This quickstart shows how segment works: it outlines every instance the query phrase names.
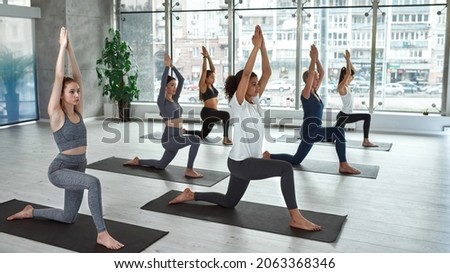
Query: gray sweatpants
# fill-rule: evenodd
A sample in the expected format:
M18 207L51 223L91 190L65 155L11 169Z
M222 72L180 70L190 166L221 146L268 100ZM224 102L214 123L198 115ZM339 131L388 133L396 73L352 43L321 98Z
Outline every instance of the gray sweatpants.
M33 218L49 219L65 223L74 223L77 217L80 206L83 198L84 190L88 190L88 203L97 232L101 232L106 230L102 210L101 187L100 181L95 177L85 173L86 165L86 159L85 154L79 155L67 155L59 153L50 165L48 171L49 181L57 187L65 190L64 205L64 209L49 208L47 209L33 209Z
M224 207L233 208L238 204L245 192L251 180L258 180L277 176L281 176L281 188L284 199L288 209L296 209L297 205L295 195L295 189L292 165L286 161L257 158L250 158L240 161L236 161L228 158L228 166L230 173L229 185L225 195L220 193L212 192L195 192L194 199L197 201L205 201L217 204Z

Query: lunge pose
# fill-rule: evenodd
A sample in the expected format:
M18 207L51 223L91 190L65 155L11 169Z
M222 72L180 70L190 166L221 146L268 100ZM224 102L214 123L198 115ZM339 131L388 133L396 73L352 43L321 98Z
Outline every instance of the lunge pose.
M228 158L228 166L230 173L230 178L227 193L223 194L214 192L192 192L188 187L169 203L174 204L189 201L205 201L229 208L234 208L242 198L251 180L256 180L279 176L281 177L281 188L291 219L289 223L291 227L314 231L320 230L320 226L313 223L303 217L298 209L295 196L294 181L292 166L288 163L280 160L268 160L262 159L262 145L264 137L263 111L259 103L259 99L265 88L271 74L271 70L262 32L260 26L256 26L252 40L253 48L244 68L236 74L228 77L225 84L225 88L229 102L232 118L238 120L233 136L234 142ZM252 72L257 55L260 50L262 61L262 74L259 80L256 74Z
M124 245L113 238L107 231L103 218L100 180L95 177L85 173L86 161L87 131L82 119L83 107L83 93L81 73L77 63L72 45L69 41L68 31L62 26L59 39L60 47L56 65L54 83L48 106L48 112L50 120L50 124L55 140L60 152L53 161L48 170L48 176L51 183L65 191L64 209L49 208L45 209L34 209L31 205L27 205L22 211L8 217L7 220L12 220L28 218L36 218L53 220L65 223L75 223L83 197L84 190L88 190L88 203L97 232L97 243L113 250L121 249ZM64 77L64 62L66 51L69 57L69 62L72 72L72 77Z
M211 131L215 123L222 120L223 126L223 145L231 145L232 143L229 138L229 126L230 114L226 111L218 110L218 98L219 92L213 85L215 81L215 68L211 58L206 48L202 45L202 53L203 57L202 72L199 83L199 96L204 105L200 113L203 123L200 135L201 139L205 139ZM210 70L207 69L208 63Z
M339 127L322 127L323 103L317 92L321 84L322 79L324 75L324 71L319 60L318 51L315 45L311 45L310 54L311 62L308 70L304 72L303 79L305 86L302 91L301 98L302 105L304 112L303 122L301 128L301 141L295 155L287 154L271 154L265 150L263 157L267 159L278 159L287 161L295 165L301 164L313 146L314 142L319 142L325 139L336 139L335 144L336 150L339 160L339 172L346 174L358 174L361 172L347 164L346 153L345 133L343 128Z
M346 61L346 67L342 67L339 77L339 82L337 88L343 103L341 110L336 117L336 122L335 126L345 128L345 124L352 123L363 120L363 139L362 146L367 147L375 147L379 146L374 144L369 141L369 134L371 119L371 115L367 113L353 113L354 98L349 86L353 78L355 71L350 59L350 53L347 49L344 56Z
M181 91L183 87L184 79L176 67L172 65L172 61L169 55L165 54L165 68L161 80L161 87L157 102L161 114L165 123L165 129L162 136L162 145L165 150L164 154L160 160L152 159L140 159L136 157L124 163L124 165L136 165L161 169L165 169L175 157L180 149L185 147L190 146L187 167L185 171L185 176L191 178L200 178L204 176L193 169L194 161L200 145L200 138L196 135L183 135L183 121L182 117L183 109L178 102ZM176 79L168 74L171 67L179 82L178 85Z

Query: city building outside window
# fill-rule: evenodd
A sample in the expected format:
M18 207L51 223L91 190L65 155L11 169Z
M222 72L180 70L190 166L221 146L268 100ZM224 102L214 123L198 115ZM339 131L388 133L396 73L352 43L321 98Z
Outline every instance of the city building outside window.
M273 72L271 81L283 81L293 87L286 92L267 90L273 101L264 107L294 107L296 103L287 103L287 96L295 101L302 86L301 81L297 83L296 76L306 70L309 63L309 46L313 43L318 46L322 63L327 72L320 93L327 106L338 110L342 104L336 90L340 68L346 64L343 55L346 49L350 50L356 71L353 87L355 94L355 109L367 110L372 94L375 111L421 112L425 110L438 112L431 105L441 105L446 15L446 0L390 1L379 1L375 26L373 20L372 0L309 1L303 3L304 10L297 10L297 3L291 0L277 1L264 0L252 1L234 1L233 18L228 18L228 1L220 0L173 0L171 19L170 53L177 52L173 60L190 85L197 84L197 68L202 62L200 51L201 46L206 46L210 52L216 67L216 84L221 88L228 74L241 70L252 46L250 39L255 25L260 24L264 32ZM124 36L135 48L145 46L150 48L138 49L138 60L142 60L141 71L146 68L145 76L140 78L143 92L142 101L154 101L155 88L159 78L163 53L166 45L165 28L166 21L163 1L122 0L122 29ZM302 41L297 41L297 19L301 16ZM255 73L260 71L260 60L256 60ZM229 20L234 18L234 23L229 34ZM230 68L229 59L230 54L234 60L234 66ZM296 61L301 63L301 71L296 71ZM389 91L395 85L400 91L393 93ZM233 37L234 44L230 48L229 35ZM371 48L375 38L375 48ZM371 60L373 50L375 59Z

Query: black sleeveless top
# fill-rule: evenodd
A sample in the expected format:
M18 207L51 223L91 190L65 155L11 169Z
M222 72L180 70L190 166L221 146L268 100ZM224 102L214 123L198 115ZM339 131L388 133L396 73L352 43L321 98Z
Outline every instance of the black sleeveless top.
M219 93L217 89L213 86L211 87L213 88L209 88L209 86L206 91L203 93L199 93L201 94L201 98L204 102L205 101L212 98L218 97Z

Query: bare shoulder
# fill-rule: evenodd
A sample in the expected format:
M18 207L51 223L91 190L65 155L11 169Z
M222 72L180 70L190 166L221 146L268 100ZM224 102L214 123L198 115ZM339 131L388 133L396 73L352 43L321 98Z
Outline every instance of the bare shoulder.
M49 115L50 123L50 125L52 132L56 132L57 131L63 126L65 119L65 115L62 109L60 108L55 110Z

